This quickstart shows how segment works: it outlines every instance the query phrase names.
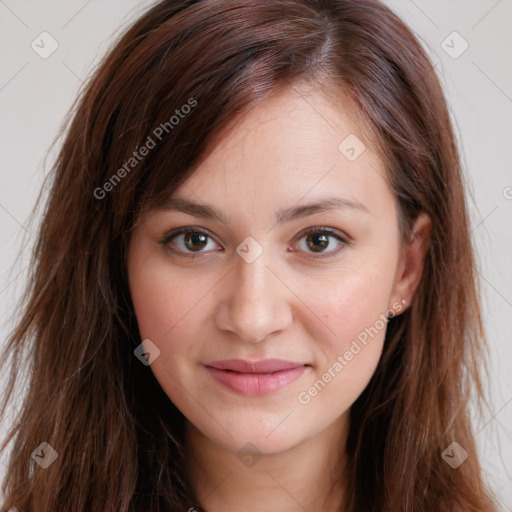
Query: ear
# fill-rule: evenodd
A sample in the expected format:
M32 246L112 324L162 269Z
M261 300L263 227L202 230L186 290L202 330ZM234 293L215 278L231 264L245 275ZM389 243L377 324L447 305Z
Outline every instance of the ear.
M399 304L401 309L396 312L402 312L410 305L413 296L420 281L422 275L426 253L430 244L432 225L430 217L424 212L418 215L413 226L411 234L406 244L402 247L395 277L395 282L391 296L391 300L390 304Z

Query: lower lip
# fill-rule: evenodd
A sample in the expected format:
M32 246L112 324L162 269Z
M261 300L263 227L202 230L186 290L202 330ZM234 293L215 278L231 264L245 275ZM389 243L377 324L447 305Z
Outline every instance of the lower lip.
M240 394L248 396L258 396L267 395L280 390L300 377L308 367L300 366L295 368L279 371L272 373L243 373L221 370L206 366L207 369L217 381L234 391Z

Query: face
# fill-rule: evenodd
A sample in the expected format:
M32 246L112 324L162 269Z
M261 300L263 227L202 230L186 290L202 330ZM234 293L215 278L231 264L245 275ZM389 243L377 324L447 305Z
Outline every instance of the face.
M394 196L384 178L384 166L347 114L319 93L303 90L300 96L295 88L277 95L243 117L233 130L224 135L207 158L170 199L169 209L153 212L140 222L131 239L127 260L130 289L144 347L150 352L160 350L150 367L165 392L187 418L208 439L235 452L250 441L263 453L278 453L315 436L345 416L368 383L380 359L386 328L386 312L401 310L396 278L401 258L397 212ZM276 358L288 362L262 368L214 362L230 360L260 361ZM208 206L209 210L180 208L179 199ZM316 202L325 207L303 207Z

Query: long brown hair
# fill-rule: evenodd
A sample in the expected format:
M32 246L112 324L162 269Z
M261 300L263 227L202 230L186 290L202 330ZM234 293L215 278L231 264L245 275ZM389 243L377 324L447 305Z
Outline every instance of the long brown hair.
M23 369L30 370L30 383L18 416L2 447L14 441L3 487L5 509L16 505L20 511L184 511L191 507L202 510L185 473L184 417L162 390L148 366L142 365L132 352L141 342L127 284L125 257L131 230L145 212L160 205L194 170L216 138L237 115L255 107L278 90L302 81L325 86L335 95L347 94L386 164L389 181L396 195L404 240L416 216L423 211L431 217L433 229L422 278L409 310L389 322L381 361L367 388L352 406L348 441L347 512L448 511L494 511L494 505L483 483L469 418L469 399L483 399L479 369L484 339L462 173L448 109L437 77L424 50L408 28L389 8L374 0L174 0L164 0L147 11L118 40L85 86L62 133L62 147L54 163L21 316L7 343L3 364L11 366L3 412ZM442 457L443 451L455 440L470 456L455 470ZM44 469L30 456L46 442L59 456Z

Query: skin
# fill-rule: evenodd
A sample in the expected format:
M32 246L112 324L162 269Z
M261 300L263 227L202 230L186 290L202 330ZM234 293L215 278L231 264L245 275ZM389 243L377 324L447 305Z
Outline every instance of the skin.
M213 206L226 216L226 223L174 211L155 211L142 220L133 233L127 256L129 283L142 340L150 339L161 351L150 367L163 389L187 419L188 470L203 505L209 512L278 510L286 512L339 509L346 491L332 476L343 469L345 462L344 444L350 419L350 407L367 385L380 359L385 335L385 324L361 349L307 404L297 399L327 372L366 328L383 324L377 321L393 306L398 315L409 305L420 279L431 230L430 219L422 213L413 225L413 235L405 244L400 241L395 196L384 179L384 166L346 110L316 90L297 86L282 91L242 117L236 128L222 135L201 165L173 195ZM216 382L201 363L215 360L237 358L251 360L278 358L312 364L297 380L271 395L241 396ZM368 212L353 208L335 209L277 225L273 216L278 210L330 196L350 197L366 205ZM166 245L158 243L168 231L183 227L203 228L211 237L185 245L186 234L179 235ZM351 132L366 144L366 150L354 161L350 161L337 149L341 141ZM343 244L327 232L328 246L301 233L309 227L330 228L351 243ZM250 264L235 249L250 235L264 251ZM259 458L243 460L238 451L250 442ZM195 260L173 253L170 248L196 256Z

